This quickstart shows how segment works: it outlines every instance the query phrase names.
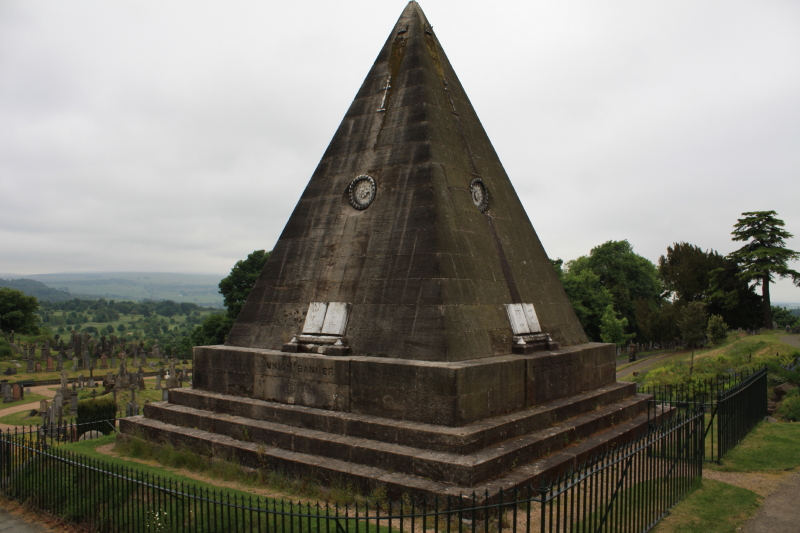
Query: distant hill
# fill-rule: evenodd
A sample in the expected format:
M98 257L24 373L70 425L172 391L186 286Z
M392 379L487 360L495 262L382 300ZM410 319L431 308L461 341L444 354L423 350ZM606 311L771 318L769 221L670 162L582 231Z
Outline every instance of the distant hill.
M27 296L33 296L40 300L55 302L59 302L73 299L75 297L68 292L51 288L44 284L33 279L28 279L22 278L20 279L0 279L0 287L6 287L24 292Z
M48 287L69 293L69 298L99 298L140 301L148 299L157 300L172 300L176 302L188 302L207 307L223 307L223 297L218 291L218 284L225 275L139 272L100 272L96 273L69 273L41 274L25 276L23 281L29 280L39 282Z

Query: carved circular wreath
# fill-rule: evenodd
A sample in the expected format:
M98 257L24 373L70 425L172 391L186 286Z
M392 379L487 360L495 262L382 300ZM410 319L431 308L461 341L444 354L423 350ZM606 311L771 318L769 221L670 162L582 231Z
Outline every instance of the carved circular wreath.
M349 202L354 209L363 210L370 206L375 197L376 191L376 183L374 179L367 175L360 175L351 182L348 188L348 192Z
M489 192L481 178L473 178L470 183L470 190L473 202L480 212L484 212L488 210L489 206Z

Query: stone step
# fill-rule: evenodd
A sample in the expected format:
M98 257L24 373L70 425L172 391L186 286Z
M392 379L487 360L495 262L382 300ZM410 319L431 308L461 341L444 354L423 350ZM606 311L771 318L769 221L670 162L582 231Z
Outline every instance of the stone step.
M484 482L517 465L529 462L602 430L640 414L645 409L644 396L635 396L578 416L554 426L541 429L468 454L432 451L385 441L372 440L224 414L161 402L147 405L144 415L148 418L176 426L190 427L243 441L270 445L285 450L316 455L426 478L432 478L471 487Z
M484 483L469 485L434 481L415 475L276 447L259 443L244 441L194 428L176 426L141 416L121 419L119 439L139 435L155 442L168 442L176 447L184 446L206 455L235 461L242 466L256 469L269 468L289 475L308 476L323 482L344 481L350 483L364 494L384 486L391 497L409 494L419 497L461 496L486 491L491 495L500 490L523 489L529 485L535 487L576 466L609 447L626 442L644 433L648 421L647 414L642 413L634 418L571 444L567 447L531 462L518 464L509 471Z
M466 455L499 443L549 427L554 424L617 402L636 393L636 385L632 383L614 383L565 399L457 427L450 427L362 414L291 405L194 389L170 389L169 403L207 411L229 414L242 417L359 438L389 442L426 450Z

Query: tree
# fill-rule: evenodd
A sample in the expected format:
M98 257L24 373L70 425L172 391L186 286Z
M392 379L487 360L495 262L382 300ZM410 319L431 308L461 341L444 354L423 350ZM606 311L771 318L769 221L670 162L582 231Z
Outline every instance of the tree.
M17 333L28 334L34 335L39 333L39 318L37 314L39 307L38 300L32 296L26 296L22 291L11 289L4 287L0 287L0 328L5 331L9 331L13 330Z
M728 326L720 315L713 315L708 319L707 332L710 342L716 345L719 345L727 339L728 333Z
M684 242L680 242L668 247L667 254L660 257L658 263L658 271L664 288L672 293L676 299L686 303L705 300L710 295L711 281L711 272L724 266L724 257L712 249L705 253L700 247Z
M692 302L681 309L678 325L684 342L692 347L692 370L693 368L693 363L695 347L701 343L705 337L707 321L705 306L702 302Z
M660 301L662 289L656 266L647 259L633 252L633 248L627 240L609 241L592 249L589 256L582 256L568 264L569 272L576 274L589 270L598 276L600 285L608 290L613 300L613 306L627 321L630 328L639 332L636 320L635 303L636 299L643 299L654 303Z
M601 285L599 277L592 271L588 269L578 272L571 269L564 271L562 267L563 261L559 259L552 261L566 293L587 336L594 341L601 341L600 328L603 314L607 306L613 304L613 299L609 291Z
M677 327L677 322L678 314L681 308L678 304L665 300L655 302L639 299L635 301L636 318L638 326L642 334L648 339L658 342L665 342L673 340L681 335Z
M222 279L219 284L219 292L223 295L228 317L235 321L269 256L269 252L262 250L257 250L249 254L245 260L241 260L236 263L227 277Z
M603 342L616 344L617 347L622 347L631 339L635 337L635 334L626 334L625 329L628 323L626 318L619 319L613 307L610 303L606 308L601 320L600 331L600 336Z
M800 253L786 248L785 239L792 238L792 234L783 229L784 221L776 218L776 211L757 211L742 213L743 217L734 225L733 240L747 243L741 248L728 255L741 266L740 278L748 282L754 282L762 287L764 327L772 328L772 319L769 286L774 277L781 278L791 277L794 283L800 285L800 273L788 267L788 262L800 258Z
M214 314L206 317L203 322L192 331L191 340L193 346L202 346L223 344L227 335L232 327L234 320L225 314Z
M793 314L789 309L781 307L772 307L771 311L772 311L773 320L777 323L779 327L792 326L798 325L800 322L800 317Z

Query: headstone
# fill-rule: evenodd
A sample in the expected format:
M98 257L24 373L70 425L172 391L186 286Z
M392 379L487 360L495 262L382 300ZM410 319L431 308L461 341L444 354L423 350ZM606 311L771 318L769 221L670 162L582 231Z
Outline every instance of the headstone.
M161 384L163 373L163 369L161 369L157 375L156 378L154 390L159 390L162 388Z
M28 360L27 358L27 373L31 373L35 372L34 360L29 358Z
M78 395L77 391L72 391L70 394L70 412L71 416L76 416L77 414L78 400Z
M42 371L42 366L40 362L35 362L35 366L34 371L35 372L37 373Z
M59 353L58 357L57 358L57 363L56 370L60 372L64 367L63 364L64 358L62 353Z
M61 390L58 390L53 400L53 404L52 406L54 410L54 415L59 416L63 413L63 405L64 397L61 392Z
M112 356L111 361L111 366L112 368L116 368L118 363L117 362L117 358L116 356Z
M73 356L72 361L73 359L73 365L72 370L75 371L79 369L80 368L79 363L78 357L77 356Z
M48 356L46 360L46 371L49 372L53 372L54 370L54 363L53 358Z
M15 375L17 372L16 368L12 366L10 367L8 367L3 373L3 374L8 376L13 375Z
M3 396L4 396L3 403L13 403L13 395L11 386L7 380L2 380L1 384Z
M87 387L89 388L93 388L97 385L92 377L90 377L87 382Z
M100 364L99 368L108 368L108 359L106 355L104 353L100 358Z
M79 374L78 379L78 388L81 390L85 389L84 388L84 381L85 379L83 374Z
M66 391L68 388L68 377L66 369L62 369L60 377L60 387L61 389Z
M16 401L23 400L24 398L24 388L19 383L15 383L12 387L12 392L13 400Z

